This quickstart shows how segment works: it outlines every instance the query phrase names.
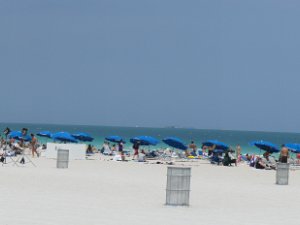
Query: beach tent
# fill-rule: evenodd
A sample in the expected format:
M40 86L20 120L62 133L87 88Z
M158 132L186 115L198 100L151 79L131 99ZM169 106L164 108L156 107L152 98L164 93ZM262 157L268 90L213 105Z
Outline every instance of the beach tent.
M273 143L261 140L259 141L254 141L250 143L251 146L255 146L260 149L266 151L270 153L276 153L280 152L279 148L274 144Z
M89 134L81 132L77 133L71 135L76 139L80 141L86 142L90 142L94 140L94 138L89 135Z
M228 150L229 148L230 147L226 144L217 140L208 140L208 141L201 143L205 146L209 146L207 147L214 146L215 144L216 148L217 149L224 150Z
M116 143L118 143L122 141L124 142L122 137L118 136L109 136L105 138L105 140Z
M188 148L182 140L176 137L168 137L164 139L163 138L163 142L171 147L182 150L187 150Z
M137 136L139 137L135 137L129 140L131 141L129 142L133 143L140 142L140 145L148 145L146 146L152 145L156 145L160 142L157 139L150 136Z
M58 141L66 142L77 143L77 141L70 133L66 132L60 132L53 134L52 137L53 140Z

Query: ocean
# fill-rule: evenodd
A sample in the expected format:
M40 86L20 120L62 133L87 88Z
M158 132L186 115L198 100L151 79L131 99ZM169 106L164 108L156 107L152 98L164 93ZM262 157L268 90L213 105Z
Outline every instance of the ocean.
M152 136L160 140L169 136L175 136L182 139L188 145L192 140L196 143L198 147L201 147L201 143L207 140L216 139L225 143L231 146L235 149L236 145L240 144L242 148L242 153L261 153L259 149L249 145L249 142L256 140L262 140L269 141L279 146L285 143L300 143L300 133L291 133L269 132L245 131L215 130L199 129L166 128L154 128L132 127L95 126L81 125L64 125L34 124L10 123L0 123L0 129L1 133L7 126L12 130L20 130L24 127L28 128L30 133L35 133L46 130L53 132L66 131L71 133L80 132L85 132L90 134L95 139L91 144L100 149L106 136L117 135L122 136L126 143L126 148L130 150L131 146L129 139L133 137L143 135ZM156 146L151 147L151 149L155 149L167 147L162 141ZM45 143L50 139L43 138L39 138L40 142ZM1 136L4 136L3 132Z

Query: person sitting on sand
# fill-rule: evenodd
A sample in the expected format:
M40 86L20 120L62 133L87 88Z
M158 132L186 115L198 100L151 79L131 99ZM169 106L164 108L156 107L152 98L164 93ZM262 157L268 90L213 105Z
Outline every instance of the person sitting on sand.
M201 150L202 148L202 154L203 156L207 156L207 146L203 145L202 144Z
M268 161L269 161L270 152L266 151L263 155L264 158Z
M262 159L259 157L258 156L255 164L255 168L258 169L266 169L267 167L265 163L263 163Z
M252 158L252 156L247 153L245 156L247 161L249 161L250 162Z
M274 169L275 171L276 167L272 165L270 165L264 162L262 158L258 157L257 158L255 166L256 169L264 169L269 170Z
M92 148L93 147L89 144L86 151L86 154L92 154L93 153Z
M145 162L146 160L146 154L144 150L142 149L140 154L139 152L138 158L138 162Z
M224 166L232 166L232 163L235 163L235 166L237 166L237 161L233 153L235 152L232 150L228 150L230 151L226 151L224 156L223 163Z
M234 152L231 148L231 151L230 149L228 153L230 160L230 166L232 162L233 163L234 163L236 167L237 165L237 160L235 156L234 157Z
M251 167L255 167L257 160L258 159L257 156L253 155L251 155L249 166Z
M111 155L111 150L109 144L110 143L105 142L103 145L103 149L102 147L103 151L103 154L106 155Z
M283 163L287 163L288 162L289 154L288 148L283 145L280 152L279 158L279 162Z

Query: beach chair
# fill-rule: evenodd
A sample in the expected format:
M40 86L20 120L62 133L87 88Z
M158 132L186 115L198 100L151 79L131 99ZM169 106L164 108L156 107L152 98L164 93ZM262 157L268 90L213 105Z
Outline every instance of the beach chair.
M168 149L167 149L162 152L157 152L158 154L158 160L167 161L171 161L174 157L175 159L175 157L176 153L174 151L173 153ZM174 152L175 154L173 154Z
M12 165L16 165L16 166L28 164L28 163L35 167L37 166L34 163L30 158L26 152L27 149L28 151L28 148L21 148L21 155L20 153L15 161L14 159L14 164Z
M210 160L211 164L215 164L220 165L222 162L222 158L217 154L213 154L210 158Z
M290 167L291 170L300 170L300 160L298 159L289 159Z

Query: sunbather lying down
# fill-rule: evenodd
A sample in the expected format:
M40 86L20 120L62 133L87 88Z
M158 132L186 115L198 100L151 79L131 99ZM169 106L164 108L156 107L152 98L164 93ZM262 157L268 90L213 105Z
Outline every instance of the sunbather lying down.
M256 162L255 167L257 169L265 169L269 170L274 169L275 171L276 167L275 166L267 163L262 160L262 158L258 157Z

